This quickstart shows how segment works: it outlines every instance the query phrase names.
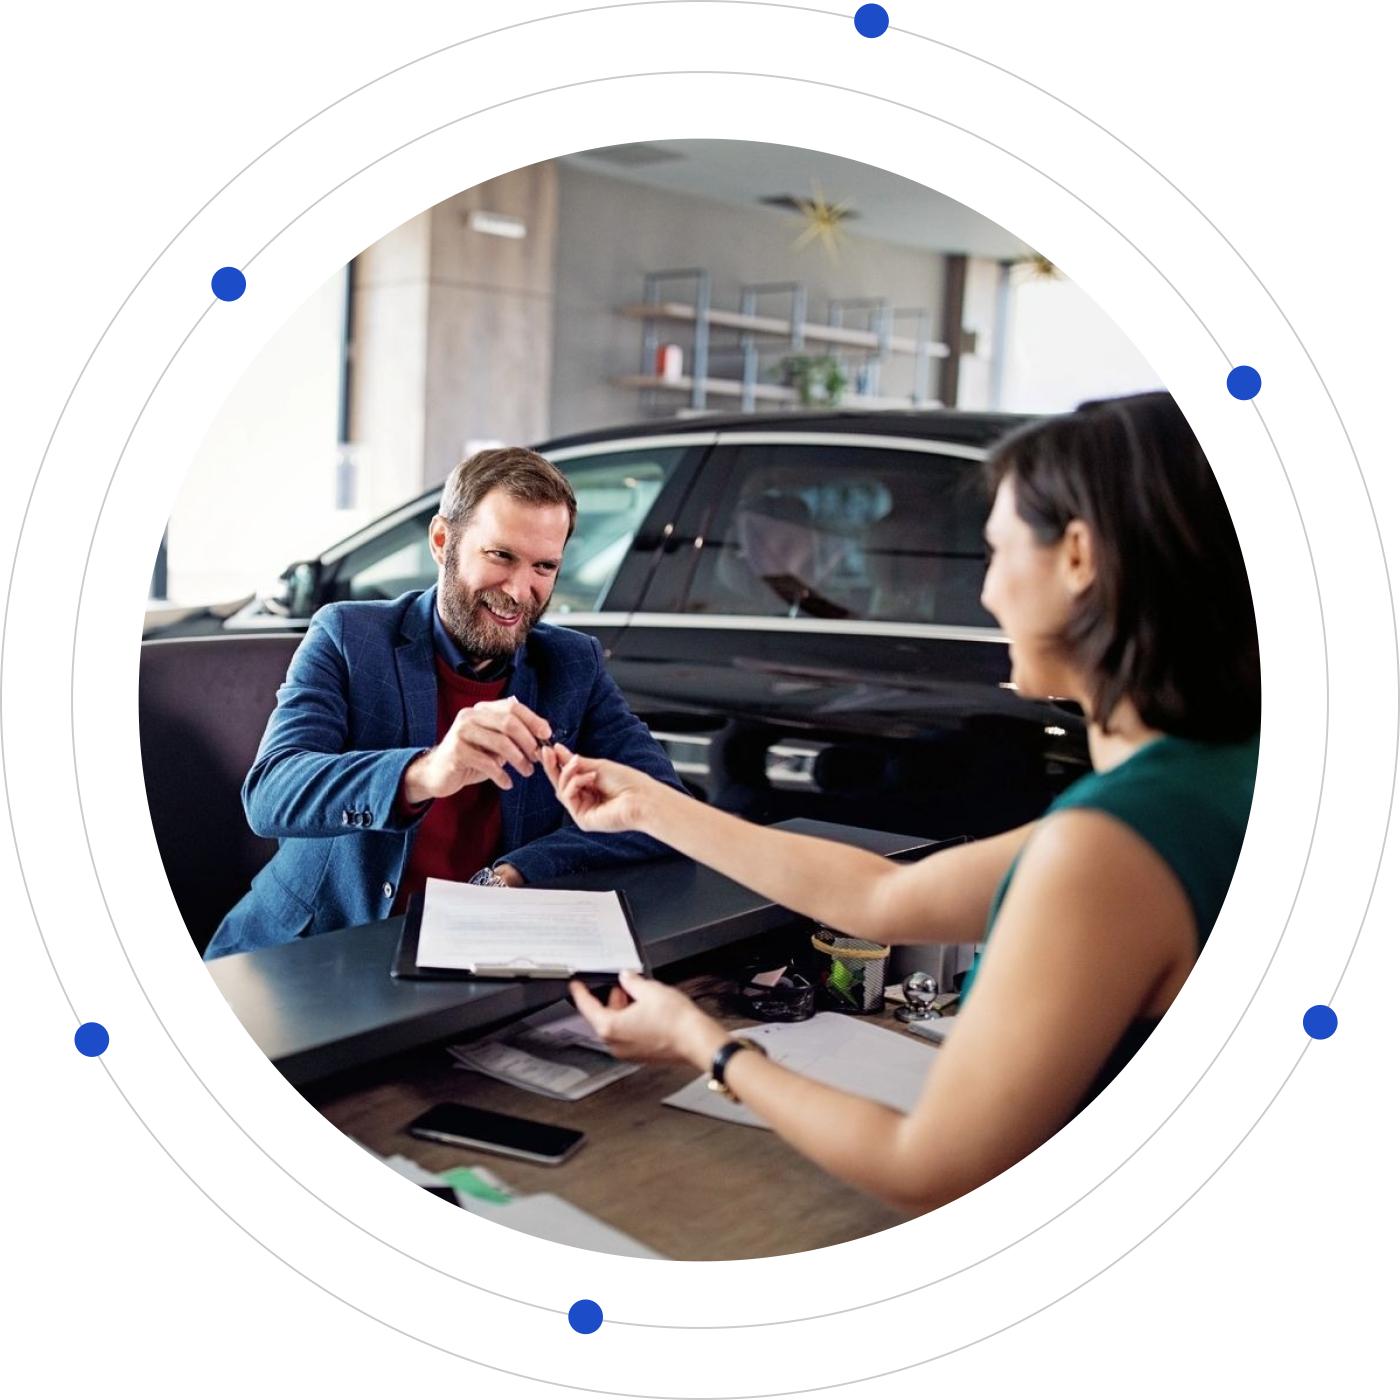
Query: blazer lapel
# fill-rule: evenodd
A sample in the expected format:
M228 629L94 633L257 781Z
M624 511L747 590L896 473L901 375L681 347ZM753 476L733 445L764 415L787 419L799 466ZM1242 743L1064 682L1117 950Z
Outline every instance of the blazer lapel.
M437 742L437 684L431 626L431 609L435 604L435 590L429 588L412 604L406 614L395 654L399 684L406 716L409 746L429 748Z
M527 781L518 774L512 774L512 788L500 794L503 849L508 852L520 845L523 820L523 802ZM538 686L537 675L526 659L527 647L522 647L517 653L510 683L505 694L515 699L538 714Z

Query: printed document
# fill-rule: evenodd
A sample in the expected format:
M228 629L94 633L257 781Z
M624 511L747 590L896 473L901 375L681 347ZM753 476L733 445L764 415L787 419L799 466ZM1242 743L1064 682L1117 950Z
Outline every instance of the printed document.
M567 1002L541 1010L484 1039L448 1048L458 1065L520 1088L560 1100L576 1101L642 1068L640 1064L616 1060L584 1019Z
M914 1108L937 1050L898 1031L866 1023L843 1013L825 1012L800 1023L772 1023L745 1028L736 1033L760 1042L774 1061L828 1085L872 1099L906 1112ZM749 1126L768 1127L751 1110L707 1088L709 1075L703 1075L664 1100L667 1105Z
M457 1204L468 1213L511 1226L515 1229L557 1243L624 1256L659 1259L666 1257L551 1192L516 1196L499 1176L482 1166L457 1169L446 1176L428 1171L411 1159L397 1154L381 1160L416 1184L428 1187L453 1186ZM477 1180L464 1189L463 1176L474 1176Z
M617 893L483 887L431 878L427 880L417 950L418 967L456 970L488 976L566 976L577 972L612 973L624 970L643 971L642 962Z

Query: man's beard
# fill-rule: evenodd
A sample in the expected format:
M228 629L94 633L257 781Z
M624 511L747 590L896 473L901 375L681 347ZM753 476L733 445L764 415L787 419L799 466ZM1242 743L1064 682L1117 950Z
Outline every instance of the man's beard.
M447 631L467 655L479 659L494 659L511 656L543 614L546 604L535 601L533 594L515 602L498 590L471 590L461 583L458 571L458 543L454 536L447 543L443 568L438 590L438 611ZM497 622L483 609L483 603L504 614L519 613L521 618L512 629Z

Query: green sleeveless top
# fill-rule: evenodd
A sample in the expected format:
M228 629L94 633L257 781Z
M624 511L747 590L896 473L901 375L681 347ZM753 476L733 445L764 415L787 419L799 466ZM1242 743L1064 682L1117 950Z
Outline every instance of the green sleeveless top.
M1258 735L1239 743L1209 743L1168 736L1148 742L1113 768L1080 778L1051 803L1045 815L1076 808L1104 811L1134 831L1158 853L1182 886L1194 914L1199 945L1203 945L1216 920L1233 877L1251 807L1258 754ZM1108 1059L1084 1103L1096 1096L1139 1049L1158 1022L1154 1018L1135 1021ZM983 943L990 939L1006 893L1016 873L1019 855L1000 882L991 905ZM966 977L961 995L966 998L977 976L979 956Z

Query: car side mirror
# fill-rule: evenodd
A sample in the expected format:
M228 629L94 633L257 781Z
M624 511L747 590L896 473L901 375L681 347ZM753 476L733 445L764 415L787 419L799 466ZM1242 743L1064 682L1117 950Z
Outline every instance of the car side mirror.
M288 567L279 578L276 584L261 600L267 611L277 616L293 618L309 617L315 609L317 587L319 579L319 565L313 561L301 561Z
M281 617L290 616L292 588L290 574L284 574L270 587L260 592L259 601L266 612Z

